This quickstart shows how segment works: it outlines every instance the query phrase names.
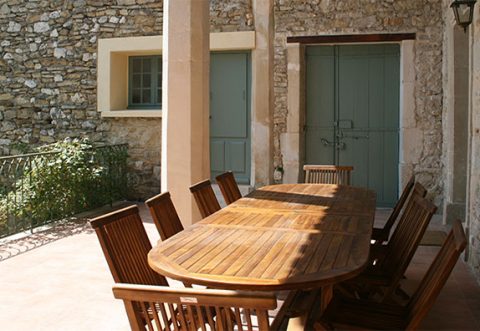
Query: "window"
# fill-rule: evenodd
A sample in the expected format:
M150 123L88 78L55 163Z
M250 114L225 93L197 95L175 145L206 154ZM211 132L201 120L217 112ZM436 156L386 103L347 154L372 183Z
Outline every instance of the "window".
M129 76L128 109L157 109L161 108L162 94L162 60L161 56L129 56Z
M162 118L162 91L161 87L162 55L162 35L144 36L114 38L98 38L97 78L97 109L103 117L117 117ZM211 51L230 51L255 49L255 31L244 31L242 32L225 32L211 33L210 40ZM133 62L133 58L150 58L157 57L156 61L148 61L151 67L157 65L155 73L149 72L150 86L143 86L141 82L143 78L144 71L142 67L143 63L136 64L138 76L136 79L135 102L133 102L133 81ZM142 97L145 93L147 102L142 105ZM150 93L155 93L154 98ZM155 79L153 85L151 79Z

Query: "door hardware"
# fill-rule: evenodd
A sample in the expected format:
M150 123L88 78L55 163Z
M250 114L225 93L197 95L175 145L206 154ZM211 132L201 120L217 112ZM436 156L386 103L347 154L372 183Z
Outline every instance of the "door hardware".
M339 150L341 149L345 149L345 143L343 142L333 142L326 140L328 139L322 138L321 139L321 143L325 146L333 146L337 149Z
M343 138L356 139L354 140L363 139L369 139L369 135L346 135L342 133L341 137Z
M343 119L336 121L336 126L337 126L342 129L353 129L353 121L348 119Z
M335 144L335 142L328 141L327 139L323 138L321 138L321 141L324 146L334 146Z

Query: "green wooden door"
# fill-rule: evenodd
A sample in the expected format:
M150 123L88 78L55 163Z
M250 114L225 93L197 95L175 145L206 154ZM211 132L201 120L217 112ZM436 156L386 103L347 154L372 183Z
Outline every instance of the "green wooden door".
M238 183L250 184L250 64L249 53L212 53L210 71L210 140L211 174L212 178L228 170L233 170Z
M399 140L399 106L400 74L399 46L390 44L376 45L312 46L307 48L306 55L307 65L306 84L306 125L305 130L306 164L328 164L353 165L352 184L356 186L369 187L377 192L377 206L392 207L397 198L398 190Z

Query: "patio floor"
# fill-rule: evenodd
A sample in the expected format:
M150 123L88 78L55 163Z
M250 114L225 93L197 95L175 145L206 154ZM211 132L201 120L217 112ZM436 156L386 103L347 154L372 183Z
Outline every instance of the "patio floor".
M79 220L59 225L52 229L44 231L8 244L0 242L0 282L2 289L0 296L0 329L9 331L26 330L130 330L122 302L114 299L111 290L113 281L94 232L85 221ZM424 330L480 330L480 287L464 262L459 261L447 284L420 327ZM408 271L404 287L408 291L414 290L439 248L421 245ZM155 243L159 237L147 210L142 207L141 214L151 241ZM379 223L389 214L385 211L378 211ZM439 228L439 219L435 219L433 227Z

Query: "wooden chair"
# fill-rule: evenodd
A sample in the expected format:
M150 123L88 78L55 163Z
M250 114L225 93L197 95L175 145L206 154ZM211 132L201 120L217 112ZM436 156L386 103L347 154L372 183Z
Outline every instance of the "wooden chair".
M391 238L386 245L381 246L371 253L371 262L373 262L364 272L346 284L353 283L361 286L356 288L362 293L364 297L374 294L380 294L380 300L384 301L390 298L397 288L413 256L417 249L420 242L431 219L437 208L432 202L418 195L411 195L406 207Z
M417 194L423 197L425 196L427 192L423 186L419 185L415 185L415 178L416 177L412 176L406 185L400 197L392 211L388 219L383 228L373 228L372 239L376 241L384 242L388 241L389 235L390 237L390 232L398 217L413 189L413 194Z
M210 180L207 179L190 187L190 190L193 195L197 205L203 218L207 217L217 211L221 209L212 187Z
M206 325L211 330L252 330L255 323L259 330L264 331L270 330L268 311L277 308L277 302L274 295L268 293L231 291L224 290L171 288L160 286L144 286L125 284L118 284L113 287L114 298L123 299L132 331L147 330L151 331L158 330L207 330ZM145 322L144 316L150 316Z
M149 266L147 260L147 255L152 248L139 214L138 206L131 206L93 219L89 222L95 230L112 275L116 283L123 283L153 285L168 285L166 279L155 272Z
M216 177L216 180L219 186L226 203L228 205L234 202L242 197L239 188L232 172L228 171Z
M303 169L305 173L305 183L314 183L331 184L346 185L350 185L351 181L351 173L353 170L353 166L346 166L324 165L304 165Z
M337 327L344 329L360 328L365 329L394 330L414 330L418 328L420 323L431 308L446 282L460 255L466 247L467 242L461 222L457 220L453 225L452 229L438 254L435 258L414 294L406 305L383 304L364 300L346 298L339 296L335 296L322 318L320 324L315 325L317 329L321 326Z
M162 240L165 240L178 233L184 230L183 226L180 220L170 196L170 192L165 192L148 199L145 203L149 208L152 217Z

